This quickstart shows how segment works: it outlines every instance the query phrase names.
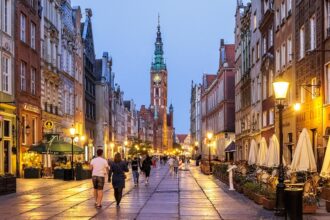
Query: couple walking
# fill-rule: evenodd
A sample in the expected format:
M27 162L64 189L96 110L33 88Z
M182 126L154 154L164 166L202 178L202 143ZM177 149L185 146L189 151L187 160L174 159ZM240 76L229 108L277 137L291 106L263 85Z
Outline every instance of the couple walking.
M122 161L120 153L116 153L113 162L109 163L103 157L103 149L98 149L96 158L92 159L91 163L90 163L92 171L92 179L94 190L95 204L96 208L101 208L102 206L101 204L103 196L103 190L105 181L105 177L108 172L108 183L112 182L114 190L114 196L116 200L117 207L119 207L120 202L122 197L123 189L125 186L125 181L126 177L125 172L129 172L128 167L126 162Z
M149 184L149 180L151 169L152 161L149 155L147 154L145 159L143 161L141 167L140 160L136 157L134 158L131 164L132 168L132 170L134 182L135 187L138 186L139 182L139 167L142 173L143 172L145 176L145 184L147 185Z

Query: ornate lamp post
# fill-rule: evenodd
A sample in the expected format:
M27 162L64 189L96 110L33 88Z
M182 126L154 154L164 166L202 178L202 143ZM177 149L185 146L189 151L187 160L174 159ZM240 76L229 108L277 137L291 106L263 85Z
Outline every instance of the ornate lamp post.
M211 159L211 145L212 145L211 143L213 138L213 134L212 132L208 132L207 135L208 144L209 150L209 168L210 172L212 172Z
M71 144L72 142L71 149L71 168L72 180L74 180L74 169L73 164L74 148L74 140L76 136L76 130L73 125L69 130L70 130L71 140L72 140Z
M279 113L279 135L280 153L279 158L280 156L279 169L279 181L277 185L276 194L276 211L275 215L280 216L284 216L285 214L285 204L284 191L285 187L284 182L284 177L283 156L283 131L282 127L283 127L282 121L284 105L283 101L286 97L289 85L289 83L281 80L276 80L278 81L273 82L273 84L275 95L275 99L278 101L277 106Z

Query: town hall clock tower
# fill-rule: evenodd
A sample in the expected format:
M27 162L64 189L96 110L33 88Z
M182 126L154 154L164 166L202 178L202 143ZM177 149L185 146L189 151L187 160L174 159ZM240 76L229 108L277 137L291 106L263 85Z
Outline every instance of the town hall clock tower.
M162 38L161 35L159 19L158 18L157 35L155 44L154 59L151 66L150 77L150 107L153 114L154 122L154 146L162 151L169 148L169 132L168 125L171 124L168 120L172 120L167 113L167 101L168 81L168 77L167 70L163 55L164 55Z

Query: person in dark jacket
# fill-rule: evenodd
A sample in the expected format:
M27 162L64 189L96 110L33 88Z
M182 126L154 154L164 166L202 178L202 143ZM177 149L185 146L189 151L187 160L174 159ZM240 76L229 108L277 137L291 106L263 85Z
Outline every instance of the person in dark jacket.
M149 179L151 168L152 162L151 157L147 154L145 159L143 160L142 165L142 171L144 172L146 179L145 184L147 185L149 183Z
M112 183L114 190L114 196L116 200L117 206L118 208L122 197L123 189L124 187L125 189L125 181L126 177L125 172L127 172L129 171L126 162L122 161L120 153L116 153L114 158L114 162L110 163L110 170L109 177L109 181L110 183L112 179Z
M137 157L133 157L135 158L131 161L132 175L133 173L134 185L137 186L138 186L139 182L139 173L138 171L140 166L139 161Z

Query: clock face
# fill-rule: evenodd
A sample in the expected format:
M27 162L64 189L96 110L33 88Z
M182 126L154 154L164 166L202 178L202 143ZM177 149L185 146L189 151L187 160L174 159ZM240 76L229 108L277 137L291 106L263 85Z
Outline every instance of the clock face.
M157 83L159 83L161 81L161 77L157 74L153 77L153 81Z

